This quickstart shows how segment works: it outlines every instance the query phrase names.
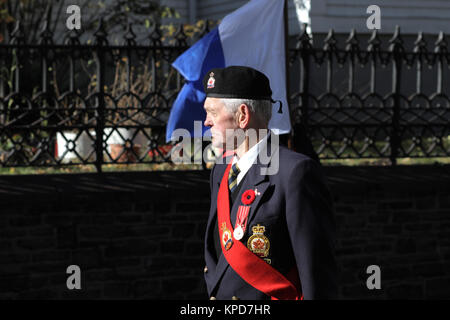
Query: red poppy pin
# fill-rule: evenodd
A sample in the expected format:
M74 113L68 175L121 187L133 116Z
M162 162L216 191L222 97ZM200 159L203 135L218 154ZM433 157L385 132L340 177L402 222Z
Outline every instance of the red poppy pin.
M255 194L254 190L250 189L248 190L246 190L242 195L241 200L244 205L250 205L255 199Z

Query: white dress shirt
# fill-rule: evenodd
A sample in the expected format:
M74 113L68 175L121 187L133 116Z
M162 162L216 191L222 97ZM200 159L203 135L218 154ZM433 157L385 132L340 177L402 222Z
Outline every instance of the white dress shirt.
M238 168L239 166L240 171L237 177L237 186L251 167L256 162L259 152L266 146L268 137L270 133L264 137L256 144L252 147L239 159L236 154L233 158L232 165L237 162Z

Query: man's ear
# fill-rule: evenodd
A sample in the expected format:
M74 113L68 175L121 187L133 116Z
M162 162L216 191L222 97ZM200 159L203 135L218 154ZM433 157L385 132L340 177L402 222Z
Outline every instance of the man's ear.
M241 104L238 108L238 124L239 128L243 129L247 128L250 122L251 116L250 112L250 108L245 104Z

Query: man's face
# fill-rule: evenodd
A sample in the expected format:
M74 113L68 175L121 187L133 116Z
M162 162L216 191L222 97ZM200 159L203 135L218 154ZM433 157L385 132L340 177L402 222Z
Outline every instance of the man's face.
M210 127L212 138L212 146L217 148L221 148L225 149L226 147L234 149L232 141L233 139L227 143L226 136L226 130L229 129L234 130L239 128L235 115L229 114L223 102L218 98L213 98L209 97L205 99L204 108L207 114L204 123L205 126Z

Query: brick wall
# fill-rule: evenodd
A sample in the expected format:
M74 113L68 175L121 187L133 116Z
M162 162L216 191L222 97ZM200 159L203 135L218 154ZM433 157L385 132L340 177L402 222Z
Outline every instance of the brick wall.
M209 172L143 172L33 176L0 176L0 299L42 298L51 299L206 299L203 277L203 237L209 206ZM334 199L338 231L337 254L340 271L340 296L345 299L438 298L450 298L450 176L448 167L432 166L414 166L397 168L377 167L325 167ZM366 286L366 267L375 264L381 267L381 290L368 290ZM66 268L73 263L81 268L81 290L68 290Z
M334 177L349 177L351 181L342 183L343 188L334 188L337 223L339 227L339 235L337 255L341 271L341 296L345 298L404 299L425 299L450 298L450 174L449 167L433 166L415 166L411 167L387 168L340 168L338 172L334 170ZM366 267L373 264L379 265L381 269L381 290L367 290L366 280L369 276L366 272Z

